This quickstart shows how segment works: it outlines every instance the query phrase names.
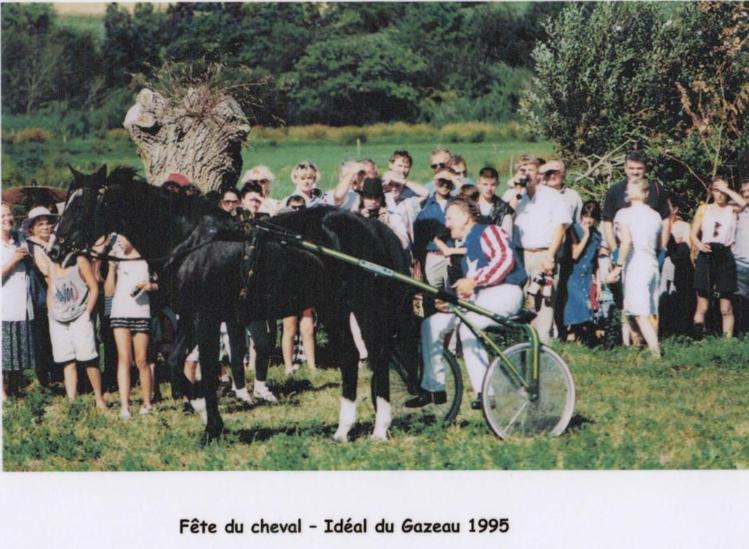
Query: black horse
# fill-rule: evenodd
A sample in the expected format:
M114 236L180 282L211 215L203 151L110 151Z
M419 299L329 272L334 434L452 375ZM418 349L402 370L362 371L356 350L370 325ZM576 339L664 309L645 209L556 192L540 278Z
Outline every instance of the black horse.
M359 358L349 327L349 315L354 312L366 344L373 373L372 396L377 411L373 437L384 440L391 421L389 398L388 358L398 337L399 330L413 330L409 289L391 279L379 278L332 258L320 256L250 226L239 227L235 218L199 196L182 196L148 184L128 168L117 168L108 175L105 167L88 176L74 171L68 201L55 233L51 254L58 258L89 251L94 242L103 235L115 233L125 235L159 275L168 300L180 315L177 341L169 363L180 366L193 336L198 343L203 373L201 383L207 411L206 437L210 440L220 434L223 428L216 395L220 322L230 320L241 322L297 315L306 308L314 307L328 334L342 374L342 395L338 429L333 438L345 441L356 417L355 405ZM382 223L367 220L336 208L320 207L272 217L273 225L311 241L405 273L408 267L397 237ZM253 275L247 276L250 241L254 248Z

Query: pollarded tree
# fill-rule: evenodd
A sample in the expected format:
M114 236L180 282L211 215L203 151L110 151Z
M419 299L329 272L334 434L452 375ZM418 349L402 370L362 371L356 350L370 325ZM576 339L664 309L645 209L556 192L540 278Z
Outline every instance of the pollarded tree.
M167 63L160 68L156 76L151 78L151 88L143 88L138 95L136 102L127 113L124 124L146 169L146 177L152 184L161 185L170 173L175 172L185 175L203 192L215 190L226 184L236 184L242 169L241 149L250 131L250 125L240 103L234 95L247 101L248 90L257 84L250 80L238 82L233 78L223 79L221 66L212 64L202 67L195 65L184 66Z

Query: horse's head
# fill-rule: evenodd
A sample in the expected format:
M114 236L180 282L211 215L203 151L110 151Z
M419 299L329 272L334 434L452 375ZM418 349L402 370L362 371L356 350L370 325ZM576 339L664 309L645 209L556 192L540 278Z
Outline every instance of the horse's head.
M107 182L107 166L102 166L98 171L92 174L82 174L70 166L73 180L69 188L68 198L49 247L49 257L56 262L64 258L89 249L98 235L103 234L101 218L101 206Z

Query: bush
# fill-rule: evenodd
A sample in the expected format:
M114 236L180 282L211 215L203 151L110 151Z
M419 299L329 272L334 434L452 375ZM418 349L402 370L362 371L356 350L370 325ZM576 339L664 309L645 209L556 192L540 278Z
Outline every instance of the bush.
M31 128L27 128L8 134L7 141L17 144L30 143L43 143L51 140L53 136L51 132L42 128L37 128L33 127ZM5 133L3 140L6 140Z

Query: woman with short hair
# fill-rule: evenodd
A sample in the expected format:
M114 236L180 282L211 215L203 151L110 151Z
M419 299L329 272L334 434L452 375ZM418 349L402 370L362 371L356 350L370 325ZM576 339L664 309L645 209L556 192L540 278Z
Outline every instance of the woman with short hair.
M628 189L628 200L631 205L618 211L614 219L614 229L621 243L616 265L611 273L612 280L622 275L623 285L623 311L626 316L635 320L636 325L654 356L661 356L656 324L658 308L659 272L657 254L661 247L661 232L662 222L659 214L648 206L649 182L643 178L630 182ZM631 332L627 323L623 323L622 333L624 345L629 345L631 341Z

